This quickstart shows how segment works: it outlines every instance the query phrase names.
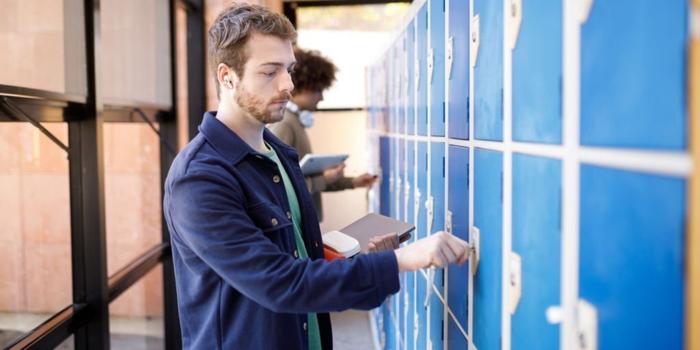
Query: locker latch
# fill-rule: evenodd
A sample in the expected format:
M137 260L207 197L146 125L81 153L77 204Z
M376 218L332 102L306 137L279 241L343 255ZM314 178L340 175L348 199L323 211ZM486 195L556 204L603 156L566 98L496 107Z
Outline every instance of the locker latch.
M469 239L469 246L471 251L469 256L471 271L472 275L475 275L477 271L480 258L480 231L478 227L472 226L470 230Z
M452 211L447 210L446 214L445 223L445 229L449 234L453 234Z
M434 200L432 196L429 196L425 203L425 207L427 211L427 233L428 235L432 234L434 217Z
M407 179L406 183L405 181L404 190L404 202L406 207L408 207L408 205L410 197L410 192L411 188L410 184Z
M395 190L397 194L397 202L398 200L398 193L400 193L402 186L402 179L399 177L398 176L395 183L396 187Z
M596 350L598 343L598 328L597 311L593 305L583 299L579 299L577 307L577 338L576 340L577 350Z
M472 17L472 31L470 45L470 61L471 67L475 67L477 60L478 56L479 44L480 40L479 27L479 16L478 14Z
M428 77L430 83L434 82L433 81L434 61L434 51L431 47L428 51L427 61Z
M574 342L574 350L597 350L598 342L598 324L597 311L594 306L585 300L579 299L576 309L576 338ZM546 311L546 318L549 323L554 324L558 324L562 322L564 318L564 309L560 306L549 306Z
M522 261L520 256L514 252L510 252L510 264L509 283L510 291L509 289L510 313L511 315L514 314L521 298L522 290Z
M519 34L520 27L522 22L522 0L510 0L509 16L511 22L509 42L511 50L515 49L517 42Z
M419 189L417 188L416 187L414 202L414 217L417 217L420 210L420 203L421 193Z
M580 24L584 24L587 20L590 14L591 9L593 4L593 0L579 0L578 3L579 16L578 19L580 23Z
M393 172L390 173L389 182L389 189L390 193L393 193L394 191L395 177L394 179Z
M454 58L453 60L454 51L453 53L454 37L450 36L447 42L446 49L447 70L447 74L448 80L451 79L451 75L453 63Z

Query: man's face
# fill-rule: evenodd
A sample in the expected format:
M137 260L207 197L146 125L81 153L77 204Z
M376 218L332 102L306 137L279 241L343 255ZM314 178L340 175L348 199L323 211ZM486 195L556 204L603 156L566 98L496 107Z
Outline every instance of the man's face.
M293 100L298 107L302 110L314 111L317 107L318 103L323 100L323 91L317 91L303 90L295 93Z
M263 124L274 123L282 120L285 106L291 98L291 92L294 87L290 73L296 63L291 42L274 36L264 35L255 33L249 39L246 45L249 58L245 65L243 76L236 88L235 99L238 105L247 113Z

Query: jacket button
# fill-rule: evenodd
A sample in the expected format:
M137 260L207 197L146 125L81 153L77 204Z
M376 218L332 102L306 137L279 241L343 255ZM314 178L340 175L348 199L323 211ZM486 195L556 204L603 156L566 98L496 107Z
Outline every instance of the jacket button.
M271 222L273 226L277 226L278 224L278 220L275 218L273 218L272 217Z
M280 177L278 175L274 175L273 178L273 182L275 183L279 183L280 181Z
M288 219L291 219L292 217L291 213L288 211L286 213Z
M295 249L293 253L295 257L299 258L298 257L298 251Z
M315 241L314 244L317 249L319 245L318 241Z
M303 324L303 330L306 331L308 326L307 327L307 323L305 321Z

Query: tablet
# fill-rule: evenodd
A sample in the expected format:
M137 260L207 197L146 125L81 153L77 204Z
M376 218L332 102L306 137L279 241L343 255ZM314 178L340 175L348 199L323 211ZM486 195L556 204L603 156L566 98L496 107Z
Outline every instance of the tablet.
M328 169L337 166L341 164L348 158L347 154L324 155L320 154L307 154L300 160L300 167L304 176L309 175L319 174Z
M389 233L396 233L399 237L399 242L404 242L411 238L411 232L415 229L414 225L388 217L381 215L370 213L338 231L348 235L356 239L360 244L361 250L366 253L369 241L373 237L383 235Z

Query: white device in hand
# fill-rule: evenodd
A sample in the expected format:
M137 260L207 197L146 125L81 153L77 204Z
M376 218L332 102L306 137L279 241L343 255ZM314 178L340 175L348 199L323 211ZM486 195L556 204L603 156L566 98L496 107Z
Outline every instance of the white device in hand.
M347 154L326 155L314 154L307 154L300 160L300 167L304 176L310 175L319 174L328 169L337 166L341 164L348 158Z
M331 231L322 235L323 244L337 252L346 258L352 257L360 252L361 248L360 244L358 240L350 236L339 231Z

